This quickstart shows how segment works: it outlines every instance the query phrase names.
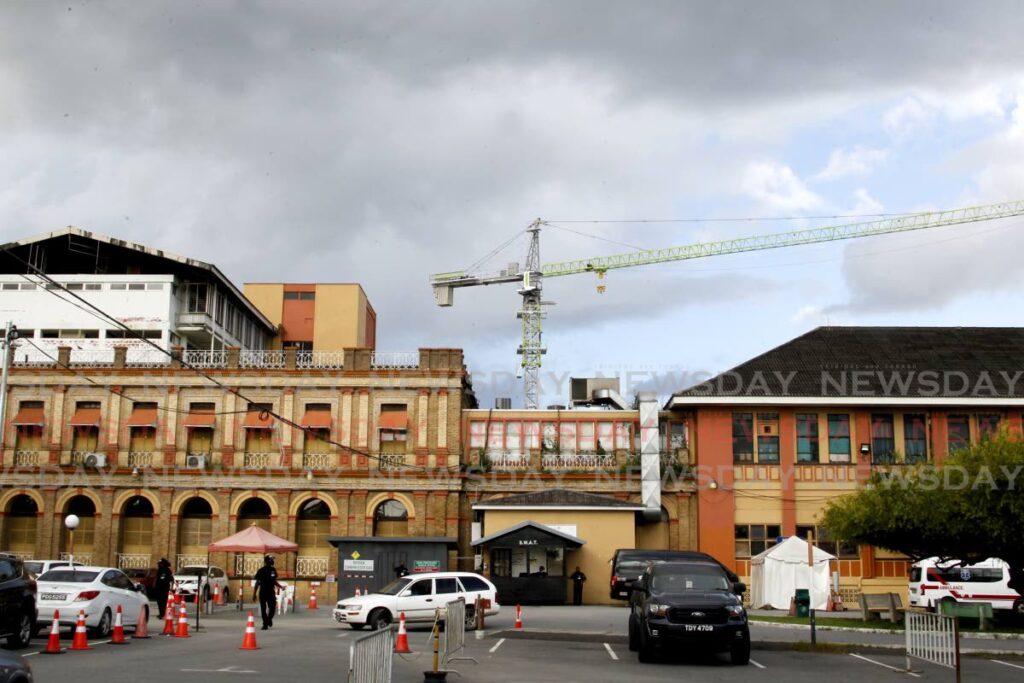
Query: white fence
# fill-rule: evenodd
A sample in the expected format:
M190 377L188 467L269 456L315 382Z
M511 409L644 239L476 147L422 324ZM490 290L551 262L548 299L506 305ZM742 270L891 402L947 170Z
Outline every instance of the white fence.
M348 683L390 683L392 674L392 661L395 637L395 630L391 628L384 628L353 640L350 645L349 658Z
M128 569L149 569L151 564L151 554L130 554L120 553L117 555L118 561L118 568L123 570Z
M915 658L955 670L956 682L959 683L961 670L958 621L957 617L925 612L907 611L905 615L906 621L906 645L907 671L911 670L911 658Z
M371 359L370 364L372 369L415 369L419 367L419 351L407 352L388 352L374 351L371 355Z

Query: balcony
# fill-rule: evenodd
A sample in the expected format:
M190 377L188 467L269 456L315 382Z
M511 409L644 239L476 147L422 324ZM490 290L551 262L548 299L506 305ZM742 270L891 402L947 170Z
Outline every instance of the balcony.
M193 566L206 566L208 558L207 555L200 555L178 554L176 558L176 569L179 570L184 567Z
M379 461L379 470L398 470L405 466L406 454L382 454L384 453L378 455Z
M187 350L182 352L182 363L195 368L202 369L211 369L226 368L228 364L228 352L225 350Z
M302 467L313 470L328 470L333 468L335 463L335 458L333 453L304 453L302 459Z
M45 455L43 451L29 450L19 450L14 451L14 466L19 467L29 467L42 465L45 460Z
M156 460L156 454L152 452L130 452L128 455L128 467L152 467Z
M615 457L611 454L590 454L586 453L566 454L554 454L548 453L541 456L541 465L543 469L558 470L590 470L610 468L615 467Z
M235 554L234 572L236 576L241 576L252 577L264 564L262 555L242 554ZM205 565L205 557L201 563Z
M344 352L340 351L327 351L323 352L309 351L301 351L296 353L296 367L302 369L344 369Z
M503 452L495 453L489 452L482 455L482 465L487 469L495 471L507 471L526 470L530 465L530 460L529 455L521 452L516 453L510 452Z
M117 567L122 570L133 569L149 569L151 566L151 560L152 556L149 554L132 554L118 553L117 558Z
M243 458L243 468L248 469L265 469L278 466L280 457L278 453L274 452L266 452L262 453L244 453Z
M326 575L329 567L329 556L309 555L305 555L299 554L296 560L296 575L300 577L316 577L321 578Z
M283 369L286 367L285 358L285 351L244 350L239 352L239 367L246 369Z
M93 565L94 559L94 554L91 552L74 552L72 558L72 553L66 552L60 552L58 559L64 561L72 561L84 565Z
M375 351L371 353L370 363L371 369L415 369L419 368L420 356L419 352L382 352Z

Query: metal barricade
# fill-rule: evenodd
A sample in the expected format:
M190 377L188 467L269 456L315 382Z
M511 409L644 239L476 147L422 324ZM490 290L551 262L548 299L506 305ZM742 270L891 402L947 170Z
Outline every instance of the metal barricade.
M454 659L456 654L465 647L465 624L466 604L464 598L460 599L446 603L445 610L445 626L444 631L445 635L442 661L446 664Z
M350 661L347 682L352 683L390 683L392 672L392 660L395 637L395 630L391 628L383 628L354 640L350 645Z
M911 657L955 670L955 682L961 683L960 637L957 617L925 612L907 611L905 615L907 671L911 671Z

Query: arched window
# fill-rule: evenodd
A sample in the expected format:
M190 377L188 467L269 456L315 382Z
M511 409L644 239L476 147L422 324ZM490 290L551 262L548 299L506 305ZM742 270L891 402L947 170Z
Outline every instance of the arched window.
M78 495L70 499L64 509L61 522L61 546L63 554L71 552L69 532L62 520L71 514L78 515L80 521L79 527L74 531L74 546L73 551L77 562L91 562L94 548L95 523L96 509L94 503L88 496Z
M297 520L297 542L300 547L300 553L317 550L326 551L330 546L327 540L330 533L330 509L324 501L315 498L305 502L301 508Z
M239 510L237 518L237 530L241 531L255 524L267 531L271 531L271 510L269 504L265 501L259 498L254 497L247 500L243 503Z
M154 509L152 503L146 498L142 496L134 496L125 503L121 513L121 535L119 547L119 567L124 568L149 568L153 543L153 519Z
M408 513L404 505L398 501L393 499L380 503L375 510L373 516L374 523L373 535L384 537L403 537L409 535L408 524Z
M179 515L179 555L192 556L183 562L179 557L178 567L187 564L204 564L208 546L212 541L212 508L208 501L200 497L193 497L184 504ZM195 556L203 558L201 562L194 561Z
M30 557L34 554L36 538L38 506L33 498L26 494L20 494L11 499L6 512L4 547L13 553Z

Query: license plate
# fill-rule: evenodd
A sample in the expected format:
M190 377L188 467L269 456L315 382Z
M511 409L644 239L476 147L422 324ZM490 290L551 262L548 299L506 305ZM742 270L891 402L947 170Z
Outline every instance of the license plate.
M67 599L67 594L51 593L42 593L40 597L45 601L63 601Z
M689 625L684 625L684 630L688 632L711 632L714 630L712 625L705 624L699 625L687 624Z

